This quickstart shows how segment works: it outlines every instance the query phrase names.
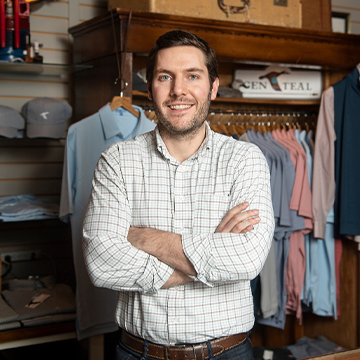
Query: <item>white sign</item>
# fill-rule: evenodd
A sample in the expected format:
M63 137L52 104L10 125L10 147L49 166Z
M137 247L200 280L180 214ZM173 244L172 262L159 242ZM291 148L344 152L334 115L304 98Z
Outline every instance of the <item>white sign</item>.
M244 98L271 99L278 99L311 100L320 99L322 91L322 79L320 71L294 70L287 67L275 66L271 66L261 70L243 70L241 69L235 70L232 86L234 89L239 90Z

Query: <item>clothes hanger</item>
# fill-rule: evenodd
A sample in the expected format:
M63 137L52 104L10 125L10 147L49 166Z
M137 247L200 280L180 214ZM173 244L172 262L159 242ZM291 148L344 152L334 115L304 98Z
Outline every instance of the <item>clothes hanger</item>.
M123 92L121 92L120 96L114 96L111 101L110 106L110 107L112 111L120 107L124 108L135 116L139 118L140 114L133 106L130 97L125 97L123 96Z
M139 118L140 114L133 106L130 97L124 97L123 92L128 85L128 82L124 81L122 74L122 68L125 62L123 56L120 64L119 53L117 46L117 43L115 30L113 16L111 16L112 24L113 35L114 37L115 49L118 71L119 74L115 81L116 85L120 80L120 86L122 86L120 92L120 96L114 96L110 103L110 107L112 111L120 107L124 108L135 116ZM127 45L128 29L130 25L131 17L131 10L130 12L126 32L124 48L122 55L126 52Z

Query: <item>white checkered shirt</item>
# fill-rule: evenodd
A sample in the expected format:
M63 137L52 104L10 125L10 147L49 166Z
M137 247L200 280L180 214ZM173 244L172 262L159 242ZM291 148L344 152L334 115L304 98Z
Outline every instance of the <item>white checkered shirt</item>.
M209 339L249 331L254 324L253 303L250 282L262 269L273 238L274 222L268 165L262 153L257 146L213 132L207 124L207 135L200 149L182 164L176 161L169 153L157 129L126 142L121 142L111 145L102 155L95 170L92 193L84 221L84 253L90 276L96 286L118 290L118 300L116 319L120 327L135 335L156 343L166 344L202 342ZM174 269L152 256L132 246L126 239L130 226L153 228L182 235L183 250L198 274L194 282L168 289L160 289L169 278ZM251 231L245 234L215 233L216 228L228 210L245 201L250 203L249 209L258 209L261 222Z

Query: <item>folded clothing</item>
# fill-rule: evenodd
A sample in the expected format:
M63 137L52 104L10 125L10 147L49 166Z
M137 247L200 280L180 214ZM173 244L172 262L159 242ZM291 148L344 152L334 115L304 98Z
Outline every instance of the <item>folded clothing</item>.
M305 336L298 340L295 344L284 347L291 351L296 359L301 359L315 356L324 355L341 351L345 351L346 349L332 342L323 336L320 335L313 339L309 338Z
M59 210L59 205L47 199L41 199L36 197L32 195L20 195L16 196L12 196L6 197L0 199L0 220L5 222L16 221L39 220L41 219L58 218Z

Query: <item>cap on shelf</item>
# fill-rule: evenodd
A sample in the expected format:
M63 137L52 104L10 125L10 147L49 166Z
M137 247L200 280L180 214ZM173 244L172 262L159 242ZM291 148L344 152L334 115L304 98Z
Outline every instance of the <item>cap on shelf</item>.
M12 108L7 106L0 105L0 135L9 138L13 138L17 137L19 130L25 129L25 121L23 117L16 111Z
M22 106L22 114L26 121L26 133L27 137L32 138L42 137L59 139L63 136L67 127L67 122L72 114L72 107L64 100L60 100L52 98L40 97L31 100Z

